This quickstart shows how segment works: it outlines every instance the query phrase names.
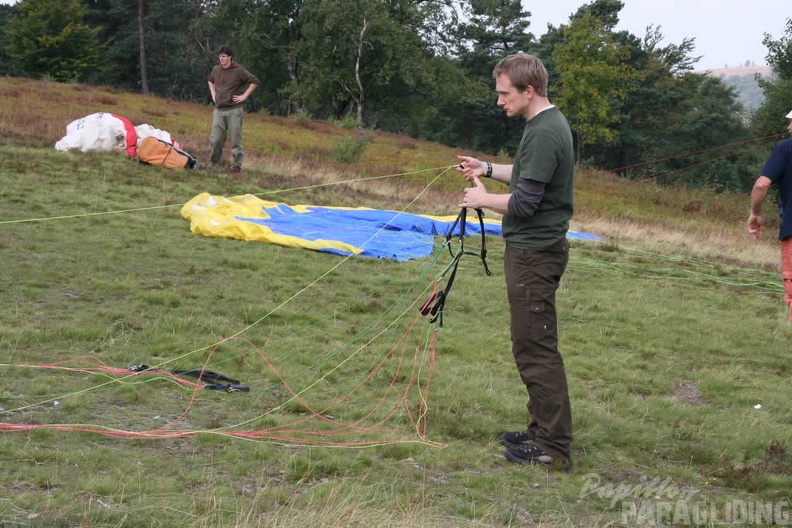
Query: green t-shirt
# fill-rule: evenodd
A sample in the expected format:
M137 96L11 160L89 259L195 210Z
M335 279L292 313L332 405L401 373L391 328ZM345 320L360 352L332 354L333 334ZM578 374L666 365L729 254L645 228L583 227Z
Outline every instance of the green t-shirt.
M503 218L503 236L506 242L517 247L534 250L544 249L566 237L573 211L574 165L575 161L572 134L566 119L557 107L553 106L539 113L526 123L521 141L514 160L510 185L510 192L514 192L521 177L545 183L544 195L538 207L531 217L517 217L507 214Z

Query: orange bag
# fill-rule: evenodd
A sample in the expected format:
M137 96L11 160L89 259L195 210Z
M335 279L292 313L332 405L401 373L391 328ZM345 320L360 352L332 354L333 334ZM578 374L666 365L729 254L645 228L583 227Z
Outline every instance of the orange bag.
M137 156L140 162L145 164L158 165L168 168L183 168L198 169L198 161L192 156L186 152L162 140L158 139L153 136L148 136L142 140L137 152Z

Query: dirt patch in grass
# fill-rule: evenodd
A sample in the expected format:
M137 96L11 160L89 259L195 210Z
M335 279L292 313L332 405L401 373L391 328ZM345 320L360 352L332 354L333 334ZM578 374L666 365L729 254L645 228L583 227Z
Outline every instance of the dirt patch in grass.
M680 384L671 396L672 400L689 405L702 405L706 403L706 400L695 382L689 381L685 381Z

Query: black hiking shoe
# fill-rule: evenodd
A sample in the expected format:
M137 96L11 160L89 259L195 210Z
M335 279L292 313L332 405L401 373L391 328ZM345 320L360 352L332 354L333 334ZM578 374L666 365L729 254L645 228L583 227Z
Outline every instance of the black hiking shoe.
M571 464L568 459L561 457L555 458L545 452L542 448L535 444L530 443L515 447L508 447L504 453L504 457L508 460L523 465L539 465L556 466L568 473L571 472Z
M517 448L522 446L528 444L535 439L534 433L527 431L508 432L502 433L501 440L503 445L508 448Z

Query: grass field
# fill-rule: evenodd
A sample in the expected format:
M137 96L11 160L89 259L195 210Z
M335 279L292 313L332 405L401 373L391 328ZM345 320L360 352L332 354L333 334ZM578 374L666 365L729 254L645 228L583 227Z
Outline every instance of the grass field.
M511 360L502 265L502 239L488 238L490 278L476 258L463 259L440 331L416 313L451 257L438 240L432 257L404 262L341 257L300 249L194 235L179 209L202 191L224 196L249 194L293 204L363 206L426 214L453 214L464 183L450 173L429 185L454 160L455 150L375 131L360 163L341 163L332 158L334 141L357 133L326 123L251 115L244 122L248 160L240 177L206 171L176 171L141 165L118 154L59 153L52 148L71 120L98 111L110 111L169 131L204 162L210 113L206 108L100 89L0 78L0 98L19 103L0 107L0 352L0 527L163 526L616 527L666 525L788 525L792 465L787 451L792 439L788 355L792 327L787 323L772 225L758 244L743 233L748 198L622 181L601 173L579 172L575 229L602 235L603 241L572 241L571 261L558 295L562 350L568 371L575 426L574 473L514 465L501 457L500 433L524 426L526 396ZM209 391L171 377L172 371L206 368L249 385L250 392ZM157 370L136 374L128 369L142 363Z

